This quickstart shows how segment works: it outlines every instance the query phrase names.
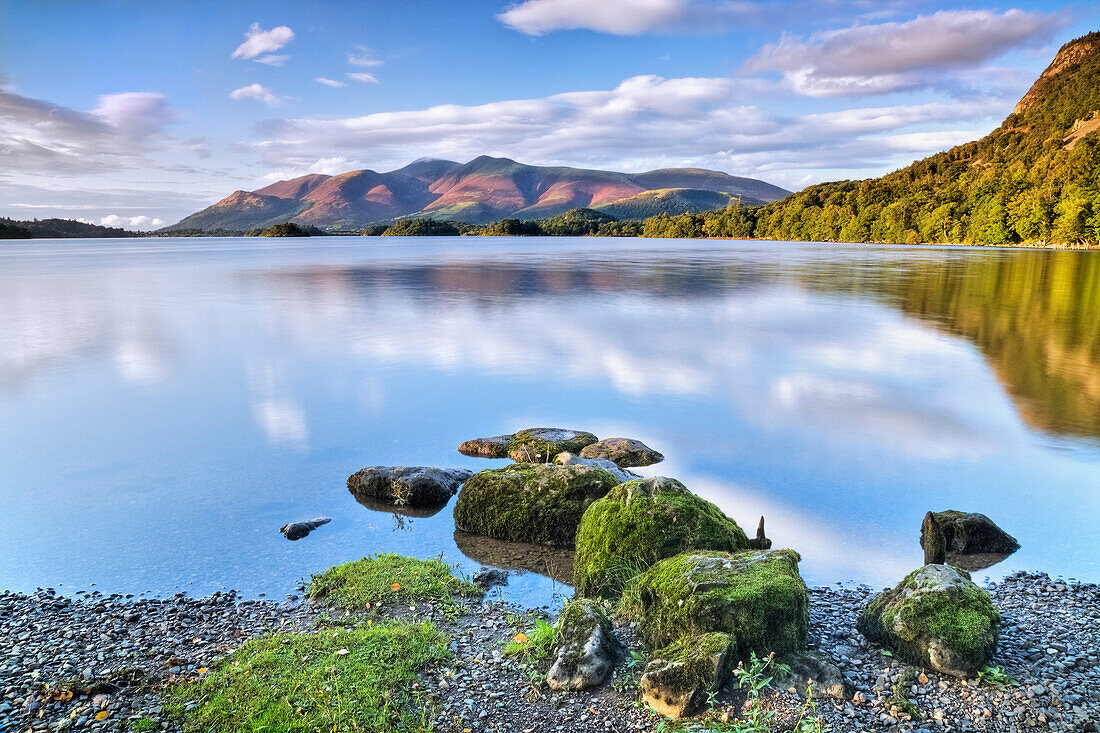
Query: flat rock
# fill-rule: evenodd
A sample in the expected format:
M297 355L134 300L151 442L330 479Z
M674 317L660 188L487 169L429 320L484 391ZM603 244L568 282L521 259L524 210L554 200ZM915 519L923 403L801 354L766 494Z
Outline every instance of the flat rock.
M348 477L347 487L353 494L391 501L395 504L421 507L437 505L446 502L473 473L466 469L448 469L419 466L406 467L400 466L374 466L365 468Z
M641 476L621 467L609 460L598 458L584 458L574 453L563 452L556 455L553 462L558 465L587 465L605 469L610 473L621 483L641 478Z
M496 459L508 457L508 447L514 438L513 434L467 440L458 446L458 451L465 455L473 457L480 457Z
M557 428L531 428L515 432L508 447L508 454L513 461L534 463L547 462L554 456L563 452L580 453L583 448L597 441L596 436L589 432Z
M581 458L596 458L609 460L621 467L635 467L648 466L664 460L664 456L636 439L624 438L607 438L581 448Z

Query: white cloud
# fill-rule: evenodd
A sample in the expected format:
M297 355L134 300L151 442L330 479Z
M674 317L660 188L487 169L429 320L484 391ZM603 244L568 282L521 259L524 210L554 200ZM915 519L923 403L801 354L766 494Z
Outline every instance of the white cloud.
M281 67L290 57L286 55L270 54L263 56L254 59L252 59L258 63L265 64L270 66Z
M269 89L257 83L254 83L230 92L229 97L236 100L250 100L261 101L270 106L276 106L282 102L282 99L276 95Z
M346 75L351 79L365 83L378 84L379 81L373 74L365 72L350 72Z
M1014 10L999 13L989 10L946 10L905 21L851 26L844 29L816 33L807 38L784 35L778 42L767 45L745 63L745 69L750 72L779 71L792 89L807 96L867 95L887 93L943 84L943 70L975 67L1016 47L1044 40L1065 22L1061 15L1047 15Z
M347 61L350 65L368 68L374 68L382 66L386 63L377 57L376 53L370 48L362 45L356 45L353 50L347 54Z
M466 160L486 153L547 165L581 165L633 170L678 166L710 167L769 179L775 170L793 178L808 169L877 170L898 165L940 149L939 143L967 134L976 138L992 118L1010 111L1012 99L983 97L950 103L855 108L800 116L785 116L765 111L751 102L760 98L761 84L722 77L670 79L649 75L630 78L610 90L565 93L542 98L504 100L476 106L447 105L345 118L302 118L269 121L261 129L262 139L254 145L269 165L303 167L338 150L344 155L364 159L372 169L406 164L410 149L431 157Z
M278 26L269 30L263 30L258 23L253 23L245 33L246 39L232 54L231 58L253 59L264 54L270 54L282 48L296 36L288 26Z
M97 107L92 110L93 114L127 135L134 137L146 137L158 133L164 125L178 118L179 114L168 106L166 96L158 93L144 92L129 92L99 96Z
M97 221L85 219L77 219L86 223L97 224L103 226L129 229L139 231L144 231L165 226L167 222L160 218L154 218L144 215L130 217L111 214L101 218Z
M316 77L314 80L323 85L335 88L341 88L347 85L343 82L339 81L328 78L322 77Z
M718 31L728 27L731 22L750 17L758 17L761 8L753 2L728 0L707 2L703 0L602 0L596 3L589 0L528 0L514 5L497 15L498 20L516 30L531 35L541 35L552 31L582 29L619 35L636 35L653 32L659 33L686 30Z

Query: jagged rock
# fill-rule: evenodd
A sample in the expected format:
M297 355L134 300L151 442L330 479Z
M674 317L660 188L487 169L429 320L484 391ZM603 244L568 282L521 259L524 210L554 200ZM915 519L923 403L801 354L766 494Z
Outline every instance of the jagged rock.
M419 466L408 467L394 466L375 466L365 468L348 477L347 486L352 494L367 496L390 501L397 505L421 506L432 506L446 502L473 473L466 469L447 469Z
M847 700L852 698L854 692L850 683L836 664L825 654L815 651L805 651L784 656L781 661L790 668L790 672L782 678L776 681L776 687L789 690L793 688L796 693L804 696L809 686L814 697L818 699L828 697Z
M986 516L979 513L969 513L953 510L938 512L928 512L923 521L921 531L921 545L925 552L925 564L945 564L950 556L963 555L991 554L1005 556L1019 549L1018 542Z
M463 442L458 448L459 452L471 457L498 458L508 458L508 445L515 438L511 434L484 438L477 438Z
M664 456L638 440L626 438L607 438L586 446L580 452L581 458L596 458L610 460L622 468L648 466L664 460Z
M330 517L319 517L311 520L289 523L280 528L280 532L289 540L297 540L306 536L318 527L331 521Z
M772 541L765 536L765 519L761 515L758 526L755 538L747 540L749 549L771 549L772 545Z
M647 665L640 681L640 689L643 700L658 713L672 719L678 719L692 714L705 699L708 694L718 690L728 677L733 656L734 640L728 633L713 632L706 634L687 636L658 651Z
M454 506L454 517L457 530L515 542L543 543L559 547L572 547L581 517L588 506L619 483L604 469L581 465L560 466L553 464L513 464L504 468L484 470L471 477L465 484Z
M615 477L620 483L641 478L641 476L625 469L621 468L612 461L598 458L583 458L572 452L563 452L556 455L553 462L558 465L587 465L605 469Z
M799 555L791 549L753 550L735 553L713 552L688 552L660 561L632 582L619 609L627 617L638 621L641 634L651 648L659 648L683 637L718 631L731 635L736 660L745 660L752 651L763 657L774 651L778 656L805 649L809 619L807 588L798 573Z
M485 590L493 587L506 585L508 581L508 573L500 569L483 567L474 572L471 578L472 582Z
M561 691L576 691L596 686L602 683L613 668L618 651L618 645L614 638L610 621L601 605L586 599L578 599L569 603L563 610L557 624L560 639L556 652L556 657L547 675L547 683L551 689Z
M624 583L659 560L690 550L709 550L732 551L747 549L749 541L735 521L725 516L717 506L693 494L679 481L664 476L634 480L619 485L589 506L582 517L577 536L574 577L577 594L585 596L617 597Z
M965 571L947 565L929 564L911 573L895 587L876 596L861 613L857 623L858 630L870 640L887 646L902 660L962 678L973 675L991 659L997 648L1000 617L988 593L973 583Z

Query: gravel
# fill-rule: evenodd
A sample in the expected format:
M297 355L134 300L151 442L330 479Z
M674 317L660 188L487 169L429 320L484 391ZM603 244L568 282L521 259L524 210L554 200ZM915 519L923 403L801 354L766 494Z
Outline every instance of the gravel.
M0 732L77 729L111 731L129 729L129 721L147 717L163 730L177 730L176 724L163 719L157 688L176 678L191 677L248 638L274 630L309 630L319 612L339 614L307 603L244 600L232 593L200 598L137 599L92 593L69 599L47 589L31 595L0 593ZM988 587L1003 616L1000 651L994 661L1017 681L1003 689L910 668L867 642L855 630L856 615L875 592L867 586L811 588L811 646L831 656L857 691L852 700L818 700L816 713L836 731L1096 731L1100 718L1100 587L1052 579L1044 574L1018 573ZM641 652L640 641L628 625L615 628L628 653L604 687L577 693L553 693L544 685L545 663L531 665L501 655L505 642L531 625L534 612L501 603L468 604L457 622L426 604L401 608L402 617L431 618L452 634L453 660L425 674L425 686L435 691L438 731L649 731L658 728L659 719L637 703L637 678L641 665L630 663L629 652ZM121 688L60 702L45 690L64 679L81 678L87 683L115 678L125 668L136 668L150 677L131 674ZM803 704L795 693L772 689L763 700L780 722L793 720ZM711 715L737 717L744 699L733 684L718 694ZM922 713L917 721L891 705L895 685L907 674L906 696Z

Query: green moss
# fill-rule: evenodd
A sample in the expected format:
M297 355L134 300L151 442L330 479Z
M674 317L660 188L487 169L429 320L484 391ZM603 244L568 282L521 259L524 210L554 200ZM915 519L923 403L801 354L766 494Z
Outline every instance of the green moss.
M572 434L574 437L563 439L546 439L546 435L553 433L554 429L535 428L520 431L514 434L506 449L514 460L535 463L549 463L558 453L565 452L578 453L586 446L598 441L595 435L581 431L557 431L566 434Z
M539 662L547 660L560 639L559 626L548 622L542 619L535 619L534 625L519 632L507 643L503 651L504 656L521 658L529 662Z
M574 579L577 592L582 595L616 598L629 581L657 561L688 550L734 551L748 549L748 540L741 528L715 505L693 494L677 480L661 477L629 481L614 488L604 497L592 503L584 513L577 534Z
M669 663L666 671L662 676L662 683L679 690L713 690L728 677L736 651L735 640L731 635L720 632L686 635L654 653L654 659ZM713 662L717 659L721 662L717 665Z
M376 731L380 733L415 733L431 731L434 710L418 674L426 666L448 658L447 637L430 623L389 622L350 630L327 630L313 634L275 634L252 640L220 662L211 673L196 681L174 684L167 688L165 709L184 715L184 730L199 733L251 733L258 730L291 733L320 731ZM181 713L186 703L196 703L191 710Z
M732 553L714 552L685 553L656 563L626 588L619 605L619 614L639 622L642 635L652 647L664 646L684 636L719 631L728 633L734 638L736 656L743 660L753 652L763 657L772 651L779 655L804 649L808 625L808 600L806 587L796 570L800 556L790 549Z
M497 469L489 469L477 473L466 482L455 503L454 516L456 527L463 531L503 540L548 544L560 547L572 547L580 520L586 508L618 483L607 470L585 465L526 464L520 463Z
M887 645L904 660L914 664L932 665L927 649L929 640L938 640L976 672L996 651L1000 617L988 593L971 582L969 574L962 570L945 566L930 565L912 572L893 589L876 596L861 613L858 624L859 631L873 641ZM933 586L924 570L932 568L945 568L958 574L963 582L944 586Z
M363 610L370 604L395 602L410 603L430 601L445 605L453 603L456 596L480 596L484 591L471 582L455 577L450 566L439 559L422 560L386 553L335 566L318 575L312 577L307 591L310 598L344 609Z

